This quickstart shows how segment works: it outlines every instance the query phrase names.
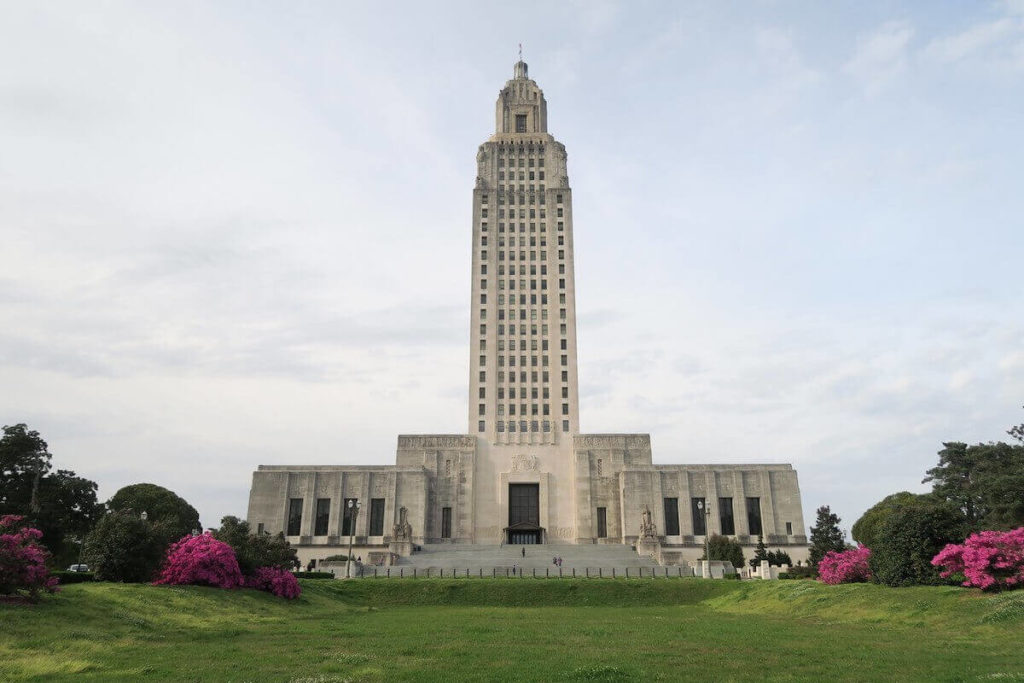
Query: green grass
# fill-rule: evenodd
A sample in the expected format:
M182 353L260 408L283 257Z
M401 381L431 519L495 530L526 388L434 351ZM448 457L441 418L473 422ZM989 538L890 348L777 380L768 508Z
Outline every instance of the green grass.
M890 589L872 585L826 586L808 581L734 582L682 579L630 580L433 579L427 580L303 581L304 595L292 603L258 592L107 584L75 584L33 606L0 606L0 679L291 681L390 680L744 680L1024 680L1024 591L993 596L956 588Z

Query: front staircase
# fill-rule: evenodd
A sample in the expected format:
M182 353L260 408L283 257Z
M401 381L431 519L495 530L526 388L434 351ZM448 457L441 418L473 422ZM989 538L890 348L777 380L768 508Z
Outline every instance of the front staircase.
M415 567L416 575L449 575L453 573L472 576L509 575L515 570L526 576L559 576L559 568L552 561L555 556L562 557L561 576L580 576L625 576L628 569L630 576L664 575L665 570L649 557L641 557L628 545L585 545L551 544L525 545L427 544L410 556L401 558L391 569L391 573L410 574ZM674 567L669 570L672 576L678 571Z

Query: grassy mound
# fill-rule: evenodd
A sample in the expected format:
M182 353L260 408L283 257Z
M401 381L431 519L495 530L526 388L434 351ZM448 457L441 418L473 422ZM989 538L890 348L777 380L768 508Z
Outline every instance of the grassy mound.
M0 606L0 680L46 679L105 680L281 680L285 681L509 679L536 680L745 679L1024 680L1020 633L1024 630L1024 591L991 596L956 588L890 589L873 585L827 586L811 582L736 582L689 580L427 580L304 581L302 598L289 602L255 591L111 584L76 584L34 606Z

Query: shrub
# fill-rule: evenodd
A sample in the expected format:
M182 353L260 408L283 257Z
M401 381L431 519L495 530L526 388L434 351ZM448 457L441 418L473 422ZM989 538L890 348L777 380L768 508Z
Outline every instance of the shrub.
M322 561L329 562L348 562L348 556L343 554L339 554L337 555L332 555L327 557Z
M778 566L780 567L785 565L792 566L793 564L791 557L785 551L780 550L776 551L769 551L767 554L767 559L770 566Z
M303 572L290 572L296 579L332 579L336 576L331 572L315 571Z
M245 579L245 586L254 589L269 592L276 596L288 599L296 599L301 593L301 589L294 575L290 572L278 568L262 567L257 569L253 575Z
M866 547L862 546L858 548L841 552L829 551L818 563L818 577L821 582L832 585L843 583L865 582L870 580L871 574L868 562L871 551Z
M744 566L744 559L742 545L737 541L721 535L712 535L708 540L708 553L710 557L701 559L706 559L722 561L730 561L734 568L738 569Z
M894 504L895 510L880 525L875 546L871 548L869 564L873 578L884 585L900 586L949 583L930 562L947 544L965 538L965 517L959 509L947 502L928 496L919 497Z
M215 538L231 545L235 552L239 567L243 574L248 575L253 574L259 567L274 567L286 570L298 566L295 549L290 546L282 533L275 536L268 534L252 534L248 522L233 516L227 516L221 519L221 527L212 533Z
M82 559L93 569L98 580L120 582L145 582L150 581L160 565L165 547L161 535L149 524L132 511L110 513L104 516L86 539Z
M25 594L31 599L36 599L40 591L55 592L59 590L57 578L50 575L45 565L49 554L39 543L43 533L37 529L23 525L24 517L16 515L0 516L0 594Z
M892 514L897 513L901 504L912 502L920 496L907 492L900 492L888 496L867 510L853 525L851 529L851 537L860 544L871 548L875 547L880 536L880 527Z
M818 575L817 568L810 566L791 566L788 571L784 573L780 573L779 577L787 579L815 579Z
M64 585L87 582L92 582L96 580L93 572L54 571L50 574L58 579L60 585Z
M1015 530L1006 532L984 531L970 535L963 544L949 544L930 561L933 566L945 568L941 571L941 577L949 577L961 573L966 579L962 585L976 587L986 590L1014 589L1024 586L1024 526Z
M169 550L161 574L154 584L173 585L203 585L221 588L234 588L243 585L243 578L233 549L226 543L219 541L208 532L195 536L188 535L172 545Z

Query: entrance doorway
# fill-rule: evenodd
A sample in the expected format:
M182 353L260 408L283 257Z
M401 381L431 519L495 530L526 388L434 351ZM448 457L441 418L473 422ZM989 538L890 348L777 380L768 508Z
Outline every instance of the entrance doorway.
M507 543L515 545L539 544L543 542L543 530L539 524L539 484L509 484L509 525L506 530L507 534Z

